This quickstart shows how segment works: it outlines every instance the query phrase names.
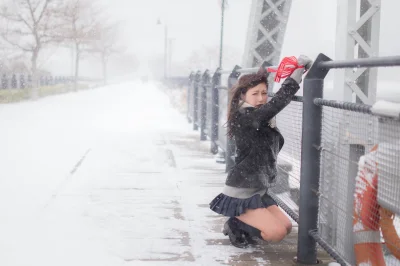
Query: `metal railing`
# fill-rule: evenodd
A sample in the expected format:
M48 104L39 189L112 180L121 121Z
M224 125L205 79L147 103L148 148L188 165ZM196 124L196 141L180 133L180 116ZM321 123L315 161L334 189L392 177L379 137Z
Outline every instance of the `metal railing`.
M0 73L0 89L23 89L31 87L32 81L32 76L28 74L18 73L10 74ZM74 78L69 76L40 76L38 80L40 86L49 86L61 84L67 84L73 82Z
M292 102L277 117L277 124L285 138L285 144L278 158L278 166L279 176L277 185L268 192L277 202L299 225L297 260L302 264L317 264L317 243L342 265L353 265L355 262L352 236L355 181L360 158L375 144L400 136L400 122L393 117L388 118L372 112L371 106L357 103L340 102L323 99L324 79L331 68L400 66L400 57L371 58L345 61L333 61L321 53L304 79L303 96L294 96ZM213 154L221 153L227 172L234 164L234 143L227 138L225 127L230 89L237 81L241 74L258 72L259 68L243 69L236 65L232 71L218 69L213 73L208 71L192 73L189 78L188 103L188 120L193 123L193 130L200 130L200 140L210 140L211 145L210 150ZM400 173L400 158L392 162L389 177L381 177L385 182L378 194L381 203L396 213L400 204L400 180L393 178L393 173ZM269 92L270 98L275 95ZM391 193L383 193L383 189Z
M304 80L303 93L304 107L303 111L301 171L300 180L300 198L299 211L301 215L299 221L299 233L298 260L302 263L317 263L316 246L317 242L326 249L334 252L333 257L343 265L353 265L355 262L353 244L353 222L354 196L356 179L360 158L375 144L386 141L383 137L389 130L394 135L400 136L400 124L394 123L390 129L386 128L378 122L380 116L371 113L371 106L360 104L323 100L324 80L330 69L337 68L400 66L400 57L369 58L345 61L334 61L320 53ZM330 228L329 233L325 235L323 223ZM394 166L399 174L400 168L400 163L399 160ZM392 191L391 196L399 192ZM335 191L336 195L332 195L331 191ZM397 200L393 197L392 202ZM391 189L380 187L380 189ZM399 185L400 180L396 180Z

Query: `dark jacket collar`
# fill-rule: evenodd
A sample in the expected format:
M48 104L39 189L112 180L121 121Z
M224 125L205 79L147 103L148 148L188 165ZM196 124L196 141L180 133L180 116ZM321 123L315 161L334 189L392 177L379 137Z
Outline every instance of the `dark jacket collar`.
M240 101L239 104L239 111L243 111L246 108L254 108L255 110L255 107L244 101ZM273 117L268 123L268 125L272 128L276 128L276 117Z

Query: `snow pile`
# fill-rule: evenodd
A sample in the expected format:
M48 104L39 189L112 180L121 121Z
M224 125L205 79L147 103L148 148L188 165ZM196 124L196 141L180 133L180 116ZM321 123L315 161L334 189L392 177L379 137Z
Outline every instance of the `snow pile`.
M376 102L371 109L372 113L383 116L395 118L400 118L400 103L397 103L384 100L380 100Z

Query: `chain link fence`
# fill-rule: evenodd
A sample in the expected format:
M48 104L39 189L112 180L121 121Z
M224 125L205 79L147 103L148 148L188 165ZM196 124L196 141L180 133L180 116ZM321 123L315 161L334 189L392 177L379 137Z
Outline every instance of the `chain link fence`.
M400 224L398 216L400 212L400 106L389 108L389 116L369 105L323 100L322 96L324 79L330 68L370 66L400 65L400 58L380 59L349 62L335 62L321 54L317 59L304 81L303 90L304 97L294 97L289 105L277 115L276 119L278 127L285 139L285 143L278 157L278 167L279 175L276 185L268 192L288 214L299 224L298 249L298 261L302 263L316 264L316 242L342 265L400 265ZM217 161L226 163L227 172L234 164L234 144L227 139L225 127L230 89L242 73L258 72L259 68L243 69L237 66L231 72L218 69L213 73L209 71L192 73L190 77L188 93L188 120L193 123L193 129L200 130L200 140L210 140L211 146L210 151L216 154Z
M274 194L284 202L295 212L298 214L299 208L300 177L301 155L302 118L303 106L301 99L294 98L288 106L277 115L276 119L278 127L285 140L284 145L278 157L278 165L279 177L276 186L271 189Z

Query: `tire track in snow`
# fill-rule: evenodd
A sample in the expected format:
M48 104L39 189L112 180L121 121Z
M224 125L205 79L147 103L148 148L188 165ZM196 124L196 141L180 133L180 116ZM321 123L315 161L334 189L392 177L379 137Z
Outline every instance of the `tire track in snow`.
M70 174L68 178L72 176L78 169L82 164L88 154L91 150L90 148L89 148L80 159L79 161L78 159L78 161L70 172Z
M59 194L70 180L71 180L71 177L76 173L91 150L90 148L86 150L86 151L76 163L73 167L69 173L66 177L59 185L46 203L43 208L44 209L48 208L56 199Z

